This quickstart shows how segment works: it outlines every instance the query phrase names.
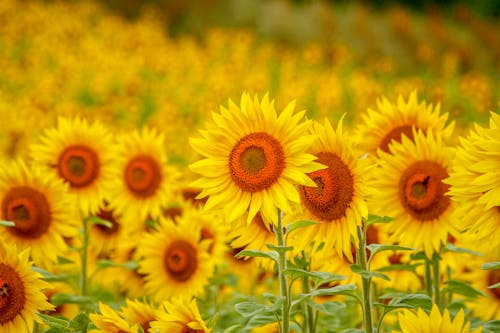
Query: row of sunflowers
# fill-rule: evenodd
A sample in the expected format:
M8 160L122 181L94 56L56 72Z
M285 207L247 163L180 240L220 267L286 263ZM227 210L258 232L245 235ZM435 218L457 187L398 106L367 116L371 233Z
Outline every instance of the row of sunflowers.
M250 32L210 31L202 43L190 38L168 39L161 32L161 25L151 13L132 23L111 15L92 3L21 3L9 0L0 4L0 15L6 23L0 29L0 62L5 69L0 80L0 112L3 120L0 138L0 332L164 332L168 333L209 332L498 332L500 316L500 240L495 234L500 221L498 77L477 71L464 72L456 66L461 54L436 66L429 76L398 77L396 60L383 58L360 67L352 50L344 45L309 45L299 50L259 40Z

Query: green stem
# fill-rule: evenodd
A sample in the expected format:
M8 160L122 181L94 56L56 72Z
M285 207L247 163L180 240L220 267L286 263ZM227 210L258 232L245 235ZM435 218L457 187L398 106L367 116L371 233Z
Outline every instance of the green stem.
M371 282L371 278L367 277L362 277L363 308L363 317L365 329L365 333L373 333L372 301L370 289ZM359 265L361 266L362 270L369 272L369 268L367 263L366 252L366 240L365 235L361 226L358 226L358 232L359 244L357 260Z
M315 333L315 314L312 307L309 304L305 303L306 310L305 313L305 323L306 329L303 331L306 333ZM303 291L306 295L307 294L311 292L310 280L308 275L304 276L302 280L303 284ZM310 262L307 257L305 252L303 250L302 254L303 258L307 263L305 269L305 270L309 271L310 269Z
M435 258L433 258L432 263L433 276L434 298L434 302L441 310L440 289L440 269L439 264L440 266L440 260Z
M87 296L87 271L88 255L89 233L89 225L88 227L89 222L87 218L83 218L83 244L81 250L81 266L80 287L82 296ZM85 306L83 303L81 306L81 311L85 311Z
M275 230L278 248L279 257L278 268L278 273L280 285L280 296L283 300L282 311L282 333L289 333L289 327L290 313L289 314L290 305L289 307L290 302L288 290L288 280L286 274L284 273L287 267L286 257L286 253L284 249L286 245L284 239L283 229L282 222L282 213L280 209L278 209L278 222Z
M425 258L425 284L427 293L431 299L433 296L432 288L433 282L432 284L431 267L431 263L429 259L427 258Z

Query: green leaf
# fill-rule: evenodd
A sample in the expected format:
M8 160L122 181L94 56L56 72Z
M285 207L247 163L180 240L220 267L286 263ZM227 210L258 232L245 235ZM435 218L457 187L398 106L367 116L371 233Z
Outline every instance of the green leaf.
M67 332L67 330L69 326L69 322L67 319L63 318L58 318L51 316L37 313L36 315L47 325L52 328L58 329L64 331L62 332Z
M308 303L309 305L320 312L328 314L336 314L339 312L337 311L342 311L346 308L346 304L345 303L337 302L333 302L317 303L312 300L309 300Z
M222 332L224 333L228 333L241 332L241 330L242 326L238 324L231 326L227 328Z
M70 280L72 276L68 274L53 274L41 268L32 265L31 269L36 272L40 273L43 277L44 280L48 282L57 282L66 281Z
M383 251L394 251L398 250L405 251L411 251L415 250L415 248L399 246L400 245L393 245L375 244L371 244L367 246L367 248L370 252L371 257L372 257L376 254Z
M279 254L273 251L269 251L249 250L243 250L234 256L237 258L246 256L247 257L259 257L271 259L275 261L275 262L279 262Z
M125 262L126 263L119 263L106 259L102 259L97 262L96 266L102 269L103 268L116 267L122 267L127 269L128 270L134 270L138 268L139 267L137 262L133 260Z
M270 249L279 253L286 253L287 251L291 251L294 249L293 246L278 246L271 244L266 244L266 246Z
M287 268L284 272L290 274L293 280L300 277L309 277L313 282L315 286L323 285L331 282L344 280L348 277L327 272L323 272L317 271L310 272L305 270L294 268Z
M92 223L93 224L100 225L110 229L113 227L113 224L109 221L103 219L97 216L88 216L87 219L87 221Z
M317 224L319 224L320 223L312 220L299 220L301 221L296 221L287 225L286 228L287 235L288 233L289 235L292 231L312 225Z
M305 296L327 296L341 294L347 295L351 295L352 293L351 292L357 289L356 285L354 284L348 284L344 285L341 285L329 288L323 288L315 290L310 293L306 294L302 294Z
M482 269L485 270L491 270L500 269L500 262L496 261L498 262L489 262L482 265Z
M493 289L500 288L500 282L497 283L489 286L488 287L489 289Z
M12 221L6 221L2 220L1 222L0 220L0 226L13 227L15 227L15 223Z
M90 297L80 295L76 295L61 293L55 293L51 298L51 303L56 306L64 304L87 304L92 303L92 301Z
M58 261L58 264L71 264L75 263L74 261L64 257L59 256L57 257Z
M460 281L454 280L450 280L445 282L446 285L444 289L449 291L453 293L459 294L468 297L475 298L478 296L482 296L486 297L486 294L484 292L474 288L468 284L465 283Z
M262 304L254 302L247 301L245 302L237 303L235 306L235 310L241 315L244 317L251 317L256 315L257 314L266 310L266 306Z
M422 251L420 252L416 252L418 253L411 254L411 260L426 260L427 258L424 252Z
M87 314L83 312L82 312L78 314L69 322L69 327L76 331L85 332L87 331L88 326L89 322L89 318Z
M266 313L261 313L263 314L258 314L251 318L250 319L247 323L245 329L249 329L257 327L259 327L272 323L276 322L276 317L274 314Z
M364 223L364 229L366 230L368 227L369 226L376 223L384 223L382 224L388 223L394 220L394 218L386 216L380 216L369 214L367 219Z
M67 331L66 330L62 330L54 327L52 327L48 329L43 332L44 333L67 333Z
M451 252L460 253L471 254L477 256L484 256L482 253L468 249L465 248L457 247L454 245L450 243L447 243L443 248L443 252Z
M366 331L359 329L349 328L351 329L346 329L339 332L341 333L363 333Z
M500 320L490 320L492 321L485 322L482 328L493 333L500 332Z
M375 278L373 277L381 278L385 280L390 281L391 279L386 275L382 273L374 271L369 271L362 269L360 265L358 264L352 264L350 267L352 272L362 276L362 277L366 279L369 278Z
M379 303L375 303L384 307L395 309L396 308L409 308L413 309L418 308L422 308L426 310L430 310L432 306L432 301L430 297L426 294L405 294L401 296L391 297L389 293L380 297L382 299L390 299L389 304Z

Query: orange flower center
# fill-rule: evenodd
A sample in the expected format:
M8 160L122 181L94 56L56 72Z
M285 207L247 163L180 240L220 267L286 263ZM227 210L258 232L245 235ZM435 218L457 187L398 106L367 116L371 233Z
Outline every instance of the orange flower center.
M209 245L208 252L211 253L213 252L215 237L215 236L213 232L207 228L203 227L201 230L201 240L205 240L206 239L211 240L210 247Z
M192 188L183 188L181 192L184 200L185 200L189 202L195 207L199 207L203 206L206 202L208 198L206 197L199 199L195 198L201 193L201 190Z
M415 218L421 221L428 221L438 218L446 210L450 203L450 198L445 194L450 186L441 181L448 176L447 170L435 162L427 161L417 161L406 169L401 176L399 184L399 195L400 201L405 209Z
M496 270L491 270L488 275L488 286L496 284L500 282L500 270L498 269ZM500 288L489 288L488 290L498 299L500 300Z
M240 189L246 192L260 192L272 186L280 177L285 167L285 157L283 149L279 141L267 133L261 132L255 132L242 137L235 145L232 150L229 157L229 167L232 179Z
M186 325L185 325L182 330L181 333L204 333L204 330L199 330L193 329L189 327Z
M59 160L57 166L60 177L68 181L71 187L76 188L80 188L85 187L93 183L98 178L100 169L100 162L96 152L88 146L80 145L73 145L66 148L59 157Z
M197 251L191 243L183 240L174 240L168 247L165 254L164 262L166 270L173 279L181 282L189 280L196 270L198 265Z
M177 218L181 217L183 213L183 211L181 207L171 207L163 210L163 213L164 217L169 218L173 221L176 222Z
M162 177L160 166L154 158L148 155L138 155L129 161L126 167L125 174L125 183L128 189L136 196L142 198L146 198L154 195L160 186Z
M20 315L25 306L26 300L24 284L19 275L13 268L3 263L0 263L0 326L13 321L16 317Z
M15 227L6 229L20 237L27 238L36 238L44 234L49 227L51 220L51 211L50 206L45 195L32 188L25 186L18 186L10 189L5 195L2 202L2 212L4 219L15 223Z
M410 125L404 125L393 128L389 133L387 133L381 141L379 145L379 148L385 152L389 153L389 145L393 140L397 142L401 142L402 138L402 135L406 135L412 142L414 140L413 135L412 126Z
M352 174L348 166L336 154L329 152L321 152L316 155L318 157L317 162L328 166L328 168L310 173L309 177L316 183L317 187L313 187L299 186L299 191L302 203L313 215L322 220L327 221L332 221L344 217L351 204L354 194L354 186Z

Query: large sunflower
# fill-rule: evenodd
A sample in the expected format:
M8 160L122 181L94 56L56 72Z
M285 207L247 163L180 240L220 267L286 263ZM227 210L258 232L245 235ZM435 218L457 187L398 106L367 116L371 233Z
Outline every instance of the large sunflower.
M210 333L211 331L206 325L202 318L197 305L196 300L184 296L182 297L176 297L163 303L163 307L161 307L158 316L158 320L151 323L151 328L160 333L184 333L188 332L197 333Z
M31 264L29 261L29 250L27 249L19 253L14 245L9 245L0 240L0 331L4 333L17 333L32 332L33 328L34 320L40 321L36 315L37 311L54 310L53 306L49 304L42 290L50 288L49 284L41 279L41 275L31 270Z
M36 264L47 269L53 264L57 262L58 255L63 256L68 248L64 238L70 238L78 234L76 213L73 207L73 201L68 199L67 186L52 174L48 173L37 167L28 168L22 161L8 163L0 172L0 219L14 222L15 226L1 229L0 238L14 242L19 248L24 249L31 247L31 255Z
M371 155L375 156L376 151L380 149L385 152L389 152L389 143L394 142L400 142L403 135L413 140L413 128L420 129L426 132L431 131L435 133L439 133L445 138L450 138L454 127L454 123L446 125L448 117L447 113L440 114L440 106L427 105L425 101L419 103L416 90L410 94L407 103L400 95L396 104L391 103L387 98L383 97L377 101L378 110L368 109L366 113L362 115L362 123L356 128L358 145L360 150Z
M175 224L170 220L161 220L158 231L145 235L138 247L139 263L139 273L145 274L145 290L157 300L163 300L177 295L190 296L196 296L202 293L206 284L213 273L214 265L209 253L209 248L212 241L208 239L200 240L201 226L183 217L179 217Z
M172 198L173 192L173 187L178 176L176 171L171 167L167 166L167 159L165 149L164 136L153 129L144 129L140 132L135 130L132 134L122 135L119 140L118 153L114 175L115 181L111 195L113 199L111 205L117 213L126 215L130 212L140 214L139 217L142 221L148 217L156 219L162 214L162 206L166 205Z
M405 310L401 313L399 313L399 322L402 333L479 333L483 329L480 327L470 332L470 323L465 323L465 317L463 309L460 309L453 320L450 319L450 314L446 308L442 314L436 305L434 304L429 315L420 308L419 307L416 314L409 310Z
M114 141L109 131L99 122L89 123L85 120L78 118L73 119L59 118L57 127L47 129L38 144L31 146L31 154L35 164L41 165L49 169L69 184L70 192L76 195L83 215L91 215L98 211L99 207L108 191L113 177Z
M209 196L205 208L223 207L226 218L229 222L235 221L248 210L247 223L251 222L259 211L267 221L275 222L277 218L277 207L287 213L291 211L290 202L299 202L299 197L294 188L294 184L316 186L306 174L322 168L320 164L312 162L317 158L304 152L316 138L308 133L311 121L298 122L304 117L304 110L293 115L295 103L290 103L278 117L273 103L266 94L261 101L256 97L252 99L246 92L241 96L240 108L229 99L229 108L221 107L221 114L212 113L213 123L208 123L206 130L200 131L202 138L190 138L191 146L205 158L191 165L191 170L203 176L191 185L203 189L199 197Z
M488 253L496 257L500 257L500 238L495 234L500 226L500 114L491 113L489 128L484 128L477 126L470 133L467 138L462 138L460 146L457 150L453 167L449 178L444 181L450 185L449 193L454 201L459 204L455 214L456 219L461 222L460 228L469 230L467 231L477 241L474 242L475 248Z
M304 217L321 223L304 228L301 232L301 236L305 249L314 240L317 247L323 242L326 250L335 248L340 256L346 255L352 261L351 246L351 237L357 242L357 227L361 222L363 218L367 218L368 212L364 198L367 193L366 176L368 172L367 160L356 158L352 149L342 132L342 118L335 131L329 121L325 119L324 124L314 123L313 132L317 134L318 138L308 151L317 157L317 161L328 168L307 174L315 183L317 187L299 186L300 199L304 210Z

